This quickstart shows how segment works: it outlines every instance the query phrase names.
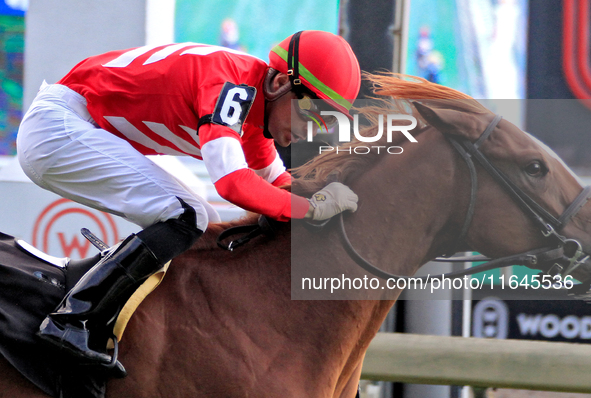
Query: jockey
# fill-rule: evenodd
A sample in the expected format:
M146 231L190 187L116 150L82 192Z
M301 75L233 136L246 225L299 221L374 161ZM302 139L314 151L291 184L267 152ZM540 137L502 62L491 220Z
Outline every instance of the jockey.
M255 57L232 49L193 43L183 43L109 52L83 60L55 85L44 83L22 122L17 138L18 158L27 176L41 187L93 208L121 216L143 228L111 249L68 293L55 311L45 318L38 333L43 340L88 363L103 365L112 361L106 350L107 340L113 336L106 325L117 317L123 305L141 284L171 259L189 249L207 228L209 222L219 221L219 216L208 203L143 155L154 154L183 155L202 159L220 196L240 207L281 221L308 218L318 220L327 219L345 210L357 210L357 196L347 187L339 183L331 183L310 200L278 188L292 181L272 142L285 146L306 136L306 111L313 99L321 99L328 109L340 111L350 117L349 110L360 89L360 70L356 57L345 40L333 34L320 31L303 31L290 36L270 51L270 65Z

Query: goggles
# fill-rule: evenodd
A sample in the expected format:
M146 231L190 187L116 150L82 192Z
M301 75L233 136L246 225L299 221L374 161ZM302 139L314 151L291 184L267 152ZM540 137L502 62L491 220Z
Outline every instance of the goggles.
M295 109L297 114L301 119L306 121L310 120L315 122L319 127L319 129L325 128L327 130L337 125L337 118L332 115L321 115L320 112L324 109L321 106L324 102L320 100L315 100L310 96L302 93L296 101ZM335 111L331 108L325 110Z

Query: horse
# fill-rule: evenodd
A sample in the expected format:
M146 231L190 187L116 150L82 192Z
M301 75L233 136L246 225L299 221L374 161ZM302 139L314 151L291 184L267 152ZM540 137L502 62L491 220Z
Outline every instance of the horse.
M310 232L305 222L294 220L278 227L273 235L261 236L230 252L217 248L214 238L224 229L254 221L250 218L230 223L213 224L193 248L174 259L161 285L142 303L127 326L118 357L128 370L128 377L109 381L106 396L119 398L242 397L266 397L355 398L365 352L401 291L396 289L383 296L361 291L352 299L292 299L293 289L302 285L293 279L291 261L304 259L303 269L316 268L339 272L344 266L355 276L363 275L343 247L335 223L326 224L320 233ZM455 136L475 143L496 116L472 98L457 91L422 80L381 74L365 76L374 86L375 97L384 99L381 105L362 110L372 124L361 133L375 136L379 113L390 113L393 107L416 116L422 125L413 133L417 144L402 138L393 142L404 150L398 155L375 151L363 155L350 151L323 153L295 171L291 191L308 196L325 186L334 173L359 196L358 210L342 217L350 241L363 256L387 271L411 276L424 264L447 251L475 251L494 258L542 248L548 243L538 226L484 168L477 164L478 190L472 202L470 169L447 138ZM583 190L580 181L550 150L506 120L500 120L481 144L481 152L516 185L556 218L564 212ZM41 398L45 396L0 358L0 397ZM560 233L579 242L586 254L591 252L591 205L581 206ZM458 242L471 204L474 210L464 237ZM361 143L355 141L343 146L353 148Z

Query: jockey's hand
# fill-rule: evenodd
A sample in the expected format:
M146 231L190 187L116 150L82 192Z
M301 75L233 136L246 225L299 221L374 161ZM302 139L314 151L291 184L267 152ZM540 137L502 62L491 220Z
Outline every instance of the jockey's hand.
M357 211L357 206L358 196L349 188L344 184L337 182L333 182L328 185L316 193L309 199L311 206L306 218L311 218L314 220L326 220L344 211Z

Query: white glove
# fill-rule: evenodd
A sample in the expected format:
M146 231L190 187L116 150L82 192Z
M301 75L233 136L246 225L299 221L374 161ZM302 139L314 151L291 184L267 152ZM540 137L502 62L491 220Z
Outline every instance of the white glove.
M314 209L312 215L312 220L323 220L328 219L346 210L355 211L357 210L357 206L358 196L349 188L343 184L338 182L333 182L328 185L313 195L309 200Z

